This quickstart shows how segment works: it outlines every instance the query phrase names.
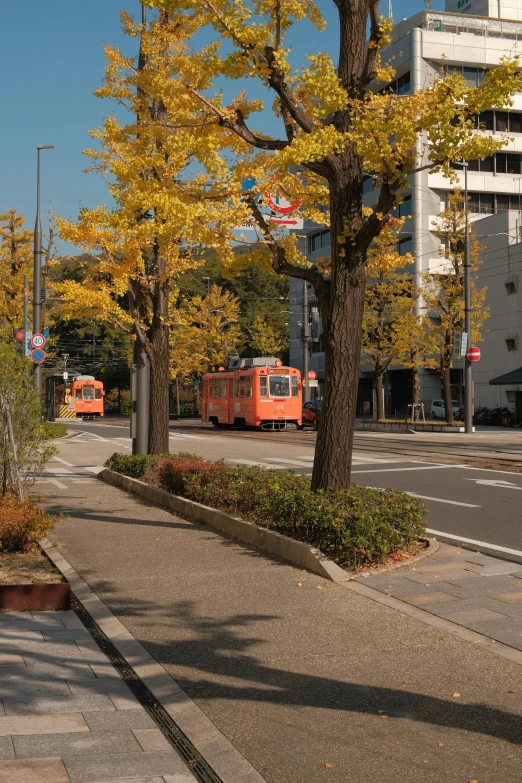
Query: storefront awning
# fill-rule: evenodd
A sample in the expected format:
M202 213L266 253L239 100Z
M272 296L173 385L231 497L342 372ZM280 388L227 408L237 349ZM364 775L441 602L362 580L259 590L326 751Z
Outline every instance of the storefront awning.
M509 385L522 384L522 366L520 368L492 379L489 381L489 385Z

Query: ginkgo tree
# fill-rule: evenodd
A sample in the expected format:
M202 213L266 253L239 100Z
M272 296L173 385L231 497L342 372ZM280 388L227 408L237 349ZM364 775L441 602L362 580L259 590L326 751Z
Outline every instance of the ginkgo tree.
M453 160L482 158L501 148L504 139L475 133L474 117L491 106L508 107L521 84L516 57L488 70L481 87L472 87L458 74L445 75L411 94L397 95L385 87L394 79L394 68L383 59L383 52L391 42L392 22L379 16L379 0L333 0L338 13L337 34L340 55L335 63L327 52L310 52L306 68L294 63L287 40L291 28L309 21L321 30L326 23L312 0L148 0L148 4L170 15L186 32L189 19L214 40L202 51L197 38L182 70L165 87L166 95L176 91L200 106L203 118L221 128L222 161L227 164L220 185L233 209L247 202L259 236L255 251L269 254L276 272L310 282L315 290L323 321L326 386L312 482L314 490L349 486L360 360L368 252L414 172L427 169L450 171ZM269 189L301 204L304 215L331 229L331 265L325 270L307 262L294 237L278 235L259 203L259 193ZM374 208L363 214L363 176L373 175L379 190ZM267 120L261 100L248 92L252 79L271 94L274 119ZM233 82L237 83L237 94L227 101ZM282 133L278 137L271 132L278 121ZM257 184L246 189L245 180Z
M33 258L33 251L32 246L33 236L32 232L24 228L25 218L14 209L10 209L4 214L0 214L0 326L5 326L12 332L21 327L23 320L24 286L24 275L32 276Z
M124 33L140 42L138 57L128 57L113 47L106 46L107 65L104 82L95 95L112 101L119 114L108 116L102 127L90 132L97 145L86 153L91 160L90 170L103 174L114 205L82 210L78 222L60 221L61 237L78 246L91 259L83 281L66 280L54 287L63 299L59 314L63 318L96 318L119 326L135 335L137 359L144 352L150 361L149 453L168 452L169 330L172 318L170 291L181 272L198 265L198 247L217 249L224 264L233 257L226 238L232 216L228 204L209 190L207 182L222 176L223 162L219 153L221 130L215 123L202 121L201 106L177 86L178 74L192 72L186 42L199 26L192 13L179 13L174 20L166 9L147 20L144 5L141 21L122 13ZM207 76L190 76L202 92L210 85ZM213 46L201 49L201 55L211 57Z
M442 211L435 222L435 233L441 241L440 262L437 268L427 271L423 275L423 299L426 315L428 345L437 360L440 376L445 409L446 420L452 424L454 419L451 386L451 369L453 365L455 333L464 331L464 258L466 217L464 198L461 191L457 190L450 195L447 208ZM471 276L471 346L482 340L481 328L489 316L489 309L484 303L488 287L478 285L477 274L482 263L480 255L483 250L472 227L469 238L469 253Z

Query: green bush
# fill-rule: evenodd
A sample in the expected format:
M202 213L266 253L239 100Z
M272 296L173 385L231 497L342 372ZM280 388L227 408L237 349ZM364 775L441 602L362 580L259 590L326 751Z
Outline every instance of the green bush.
M67 429L64 423L57 423L45 422L41 424L40 429L42 440L50 440L63 437L67 435Z
M423 518L427 510L421 502L398 490L380 490L354 485L346 491L311 491L309 477L267 469L235 467L206 461L195 455L180 454L158 459L113 455L106 465L118 464L120 472L135 476L139 465L140 477L164 489L194 501L222 510L315 546L342 566L349 568L384 560L388 555L407 546L426 532ZM139 460L149 459L146 475Z
M38 506L33 504L28 498L20 502L14 495L8 494L0 498L0 552L18 553L30 551L36 545L39 540L48 536L53 527L53 521L51 516Z
M104 464L104 466L116 472L121 473L134 478L142 478L143 476L155 462L157 456L151 455L135 455L114 453Z

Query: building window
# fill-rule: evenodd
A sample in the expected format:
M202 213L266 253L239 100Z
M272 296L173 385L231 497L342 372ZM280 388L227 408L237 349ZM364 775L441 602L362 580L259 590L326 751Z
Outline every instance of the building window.
M522 174L522 155L515 153L504 153L499 152L492 156L488 156L482 160L468 160L468 171L479 171L485 173L508 174ZM453 164L453 168L460 171L463 167L461 162L458 161Z
M457 65L447 66L447 72L450 76L452 74L457 74L464 77L467 85L471 87L476 87L481 86L487 73L487 69L483 68L476 68Z
M508 295L516 293L516 285L513 281L505 283L506 291Z
M363 195L367 194L371 192L377 188L376 180L374 176L366 175L363 178L363 182L362 187L363 191Z
M511 352L517 350L517 342L518 342L516 337L508 337L505 339L507 350Z
M477 193L469 192L470 202L470 212L477 214L493 214L509 210L513 210L520 211L522 207L521 196L517 195L485 193Z
M393 81L385 87L378 92L385 93L394 93L400 95L406 94L410 92L411 88L411 83L410 72L407 72Z
M316 251L321 249L330 247L330 230L327 229L316 233L310 236L309 237L309 252L312 253Z
M505 280L505 285L506 291L508 295L517 293L518 289L518 275L514 274L507 276Z
M405 196L404 195L402 203L395 206L392 211L392 215L397 218L399 218L411 216L411 194L409 194Z
M397 251L401 257L407 254L412 252L413 248L412 236L410 236L400 240L397 246Z

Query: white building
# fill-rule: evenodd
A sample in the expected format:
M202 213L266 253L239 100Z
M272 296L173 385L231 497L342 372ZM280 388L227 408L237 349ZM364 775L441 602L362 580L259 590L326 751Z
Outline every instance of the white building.
M423 11L395 25L392 43L382 59L392 58L397 75L391 86L400 94L423 88L446 70L460 72L471 85L480 85L488 69L499 64L501 57L522 51L522 0L446 0L446 12ZM521 208L522 162L522 95L517 95L510 112L492 109L480 116L481 132L492 136L508 133L510 138L499 153L480 162L470 162L468 170L468 189L470 196L470 207L474 220L515 210L517 217ZM435 217L446 207L448 194L453 185L441 174L426 170L413 176L400 209L400 214L417 216L406 221L400 245L401 252L413 252L416 273L440 267L439 242L433 232ZM290 287L290 363L302 369L303 361L302 325L303 319L303 283L292 279ZM412 399L411 373L396 368L388 374L388 412L392 414ZM329 255L329 232L310 226L305 231L309 259ZM439 375L433 371L424 371L421 395L428 411L432 400L441 396ZM314 337L309 367L317 370L320 378L324 378L324 355L321 350L320 323L313 326ZM360 406L371 399L371 374L361 367ZM462 362L456 362L452 377L457 398L462 393ZM374 203L377 194L372 189L373 179L367 178L365 204ZM494 306L503 306L505 302L495 299ZM493 318L501 316L491 306ZM313 291L310 287L309 292L313 305Z

